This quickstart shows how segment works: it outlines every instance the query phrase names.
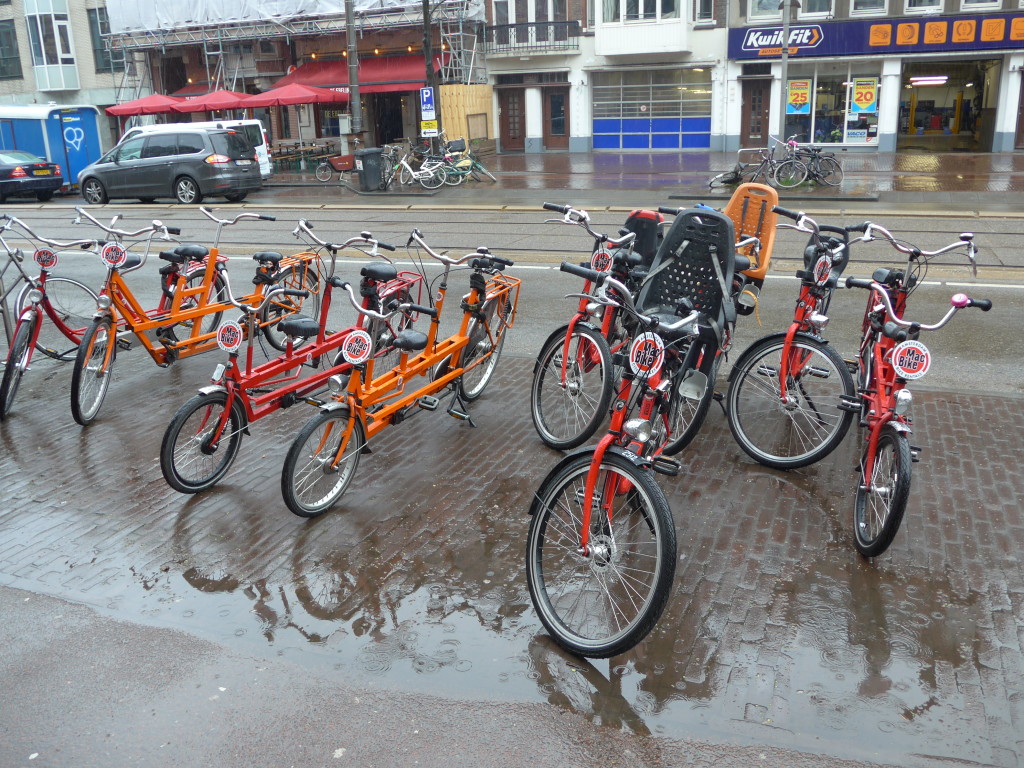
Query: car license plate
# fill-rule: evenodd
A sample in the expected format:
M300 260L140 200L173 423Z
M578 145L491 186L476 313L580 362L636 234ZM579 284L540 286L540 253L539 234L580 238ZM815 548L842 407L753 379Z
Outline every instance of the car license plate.
M236 160L236 165L242 166L246 166L252 164L253 161L247 159L244 159L240 160Z
M51 171L48 169L33 169L33 175L42 176L47 175L51 175Z

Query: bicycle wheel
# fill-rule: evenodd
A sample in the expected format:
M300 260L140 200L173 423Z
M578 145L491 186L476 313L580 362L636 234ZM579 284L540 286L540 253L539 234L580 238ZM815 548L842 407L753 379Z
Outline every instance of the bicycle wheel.
M476 318L470 321L467 331L469 341L461 354L460 367L467 370L459 377L458 386L463 400L470 403L480 397L491 379L501 354L508 322L511 316L512 307L507 293L494 298L486 300L481 310L484 317L483 323Z
M545 628L560 646L581 656L603 658L618 655L632 648L650 632L667 604L675 572L676 550L675 530L667 500L650 472L640 469L619 453L608 451L602 459L593 498L587 554L581 554L581 529L586 480L594 455L586 451L563 460L548 476L534 495L526 554L527 580L533 605Z
M714 189L720 188L726 186L731 186L739 183L741 180L736 168L732 170L718 174L712 177L708 182L709 188Z
M359 462L360 455L366 444L363 428L358 419L353 420L351 434L346 445L342 446L349 421L348 410L320 412L302 428L290 447L286 456L282 473L282 491L286 505L294 514L304 517L314 517L323 513L343 494L352 480ZM334 461L342 447L344 452L339 461Z
M910 490L912 459L910 446L906 436L888 423L882 428L876 448L872 475L870 479L863 477L863 468L866 464L867 454L866 450L861 465L861 477L856 494L854 518L855 543L860 554L866 557L874 557L883 553L891 544L903 519Z
M320 302L320 281L315 264L311 261L303 260L302 262L285 268L274 284L289 289L308 291L310 295L305 298L297 296L275 295L261 311L260 321L264 335L270 345L280 351L285 351L287 338L277 327L278 322L285 317L301 312L314 319L319 318ZM292 347L296 348L306 343L306 338L295 338Z
M399 181L401 185L406 186L412 184L414 180L413 174L408 165L402 164L399 173Z
M113 367L116 360L116 342L112 319L109 315L97 317L87 330L79 347L74 364L71 383L71 411L76 422L83 426L90 424L98 414L111 382Z
M605 338L590 326L576 324L568 338L568 351L566 355L566 328L551 335L543 347L535 365L531 390L531 414L534 425L542 441L550 447L559 450L570 449L582 444L594 434L608 413L614 387L611 356Z
M734 437L745 453L761 464L781 469L803 467L824 458L840 444L849 429L854 413L838 409L842 396L854 397L855 393L853 379L843 359L833 348L803 334L797 334L787 351L784 335L776 334L757 341L739 358L730 376L727 398L727 419ZM783 401L780 377L784 356L787 360L786 397Z
M245 422L237 403L232 408L219 438L214 442L214 433L222 417L227 401L227 393L219 391L195 396L180 407L169 424L163 436L160 451L160 464L164 478L171 487L182 493L196 493L210 488L224 476L238 453Z
M447 177L447 173L443 166L440 166L429 175L425 174L419 178L420 184L427 189L436 189L445 184Z
M446 167L444 183L450 186L458 186L465 180L469 173L463 173L457 169L452 167Z
M27 320L18 324L13 340L8 352L2 378L0 382L0 420L4 420L10 411L22 377L28 367L31 355L31 341L35 326L42 321L38 310Z
M842 166L836 159L826 156L819 159L818 177L824 183L831 186L836 186L840 185L844 178L844 172Z
M329 182L333 174L333 168L329 163L323 162L318 165L315 170L315 177L322 182Z
M776 165L769 182L781 188L792 188L800 185L806 180L808 172L807 168L802 162L795 160L784 160Z
M496 177L478 161L474 160L472 168L475 175L482 175L487 177L490 181L495 182L497 181Z
M673 455L681 451L690 444L699 432L705 420L714 397L716 379L722 356L717 354L708 377L707 384L699 396L695 396L687 387L687 371L681 368L672 373L667 417L669 438L662 451L667 455Z
M49 357L60 360L70 360L74 358L79 344L97 309L98 296L94 291L79 281L69 278L57 276L47 276L44 297L39 307L44 316L36 342L36 349ZM28 291L33 287L27 283L19 293L15 306L15 316L19 316L27 303Z

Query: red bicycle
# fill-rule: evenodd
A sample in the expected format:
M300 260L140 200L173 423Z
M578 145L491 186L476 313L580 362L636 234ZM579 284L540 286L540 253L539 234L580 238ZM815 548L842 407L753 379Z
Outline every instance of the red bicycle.
M919 339L920 332L941 329L961 309L974 306L986 312L992 308L991 300L975 300L962 293L953 295L950 308L938 323L927 325L904 319L908 297L920 285L931 257L964 247L973 268L976 252L972 233L961 234L958 242L929 253L896 238L883 227L868 223L862 240L886 240L900 252L908 255L908 266L902 270L878 268L870 280L848 277L845 285L870 290L863 322L863 335L858 354L857 401L867 443L860 462L854 513L854 535L857 549L865 557L879 556L890 546L903 519L910 493L911 469L920 449L910 445L912 395L906 386L927 374L933 358L929 350Z
M399 352L392 342L414 318L409 313L397 313L390 322L368 322L361 313L355 325L332 333L327 327L332 289L343 283L334 274L338 252L357 246L366 246L368 255L380 257L384 262L371 262L361 269L360 293L363 308L379 312L397 302L412 303L414 291L418 300L423 281L421 273L399 270L377 251L381 248L393 252L396 247L376 241L368 231L339 244L325 242L314 235L307 220L300 220L293 233L318 250L327 250L331 259L318 320L300 314L280 319L276 330L286 339L284 353L260 365L254 365L254 339L259 338L259 320L268 304L285 296L308 297L308 291L271 287L258 305L246 304L231 297L227 300L244 313L244 325L231 321L220 324L216 342L228 355L227 364L218 363L210 384L178 410L165 431L160 454L162 473L170 486L182 493L196 493L210 488L226 474L239 450L242 435L248 433L252 422L302 401L321 406L325 402L312 396L325 389L331 376L348 374L353 366L342 358L341 349L354 331L369 332L377 350L374 361L381 376L397 364ZM247 340L244 364L238 363L243 340Z

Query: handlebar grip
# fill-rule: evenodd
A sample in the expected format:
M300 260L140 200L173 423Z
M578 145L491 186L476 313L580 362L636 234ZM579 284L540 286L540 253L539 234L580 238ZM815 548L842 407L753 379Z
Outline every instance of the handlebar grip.
M334 288L345 289L351 285L346 281L342 280L339 276L333 276L328 279L328 283Z
M772 211L777 214L791 219L797 222L802 217L802 213L793 211L779 206L773 206Z
M991 300L987 299L971 299L969 306L977 307L978 308L987 313L991 309L993 305Z
M566 205L562 205L544 202L542 205L542 209L558 212L564 214L571 210L571 206Z
M382 242L378 241L377 246L382 249L393 252L397 250L396 246L392 245Z
M862 224L856 225L852 225L844 227L845 231L849 233L865 233L871 225L870 222L863 222Z
M586 279L597 284L601 284L606 276L606 274L586 267L576 265L566 262L562 262L560 266L560 271L566 272Z
M883 325L882 334L898 342L906 341L909 337L909 333L907 329L901 328L894 323L890 321Z
M310 292L308 290L300 289L284 289L280 292L288 296L292 296L304 298L308 298L310 296Z
M409 311L424 314L433 318L437 318L437 309L433 307L429 307L416 304L408 304L407 307Z
M846 287L851 288L856 287L870 289L872 288L873 281L854 277L847 277L846 282Z
M503 257L497 256L490 254L487 258L496 263L501 264L505 266L513 266L514 262L511 260Z
M259 214L258 217L259 220L274 221L276 221L276 217L270 215L264 214Z
M681 208L664 206L658 206L658 212L663 214L675 216L685 209Z
M166 227L167 233L173 235L181 235L181 227Z

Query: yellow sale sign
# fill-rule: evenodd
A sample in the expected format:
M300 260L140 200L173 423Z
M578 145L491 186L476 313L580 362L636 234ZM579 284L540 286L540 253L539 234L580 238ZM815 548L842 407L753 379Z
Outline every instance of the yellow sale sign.
M811 80L792 80L788 82L786 114L810 114L811 110Z
M857 114L875 114L878 110L878 78L858 78L853 81L853 85L849 112Z

